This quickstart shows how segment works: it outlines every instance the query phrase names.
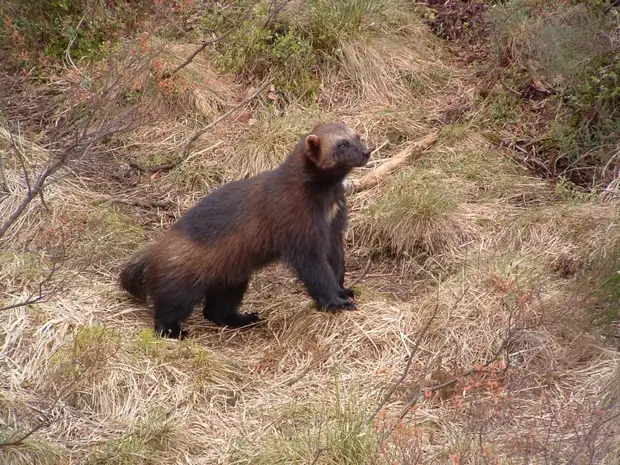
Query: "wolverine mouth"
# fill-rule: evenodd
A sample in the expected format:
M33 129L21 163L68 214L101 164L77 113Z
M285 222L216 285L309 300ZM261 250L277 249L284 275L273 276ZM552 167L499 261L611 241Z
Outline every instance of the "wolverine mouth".
M359 165L357 166L364 166L369 160L371 155L371 151L367 149L363 152L362 153L362 158Z

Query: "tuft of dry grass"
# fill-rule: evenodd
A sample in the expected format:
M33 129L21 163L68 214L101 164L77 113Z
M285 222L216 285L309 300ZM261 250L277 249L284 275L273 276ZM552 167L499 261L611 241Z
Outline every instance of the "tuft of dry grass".
M363 221L359 223L362 229L355 232L360 244L372 245L394 251L398 254L406 253L412 256L420 254L440 255L449 252L455 252L466 242L475 236L475 226L458 202L456 196L446 190L445 186L437 186L437 179L432 176L422 176L413 169L391 179L387 191L368 210Z
M274 115L270 110L254 114L255 122L234 139L234 148L231 147L230 152L225 161L226 165L234 169L234 177L243 177L256 174L262 171L272 169L282 162L302 135L310 131L321 120L333 119L331 115L320 114L312 109L289 107L285 113Z
M227 107L232 102L239 100L243 97L243 90L231 77L217 72L213 66L212 59L206 52L197 56L186 66L180 69L176 75L181 82L187 99L187 104L183 106L183 116L187 117L194 114L201 119L209 120L215 117ZM182 63L195 51L197 45L189 44L166 44L165 50L160 57L164 67L174 69Z
M337 77L349 81L352 91L349 98L351 102L364 102L370 105L379 105L384 106L404 103L413 98L436 92L448 85L449 71L445 66L429 57L427 62L421 59L418 49L414 52L412 44L407 41L396 45L393 38L386 38L352 42L343 42L340 47L341 53L342 68Z

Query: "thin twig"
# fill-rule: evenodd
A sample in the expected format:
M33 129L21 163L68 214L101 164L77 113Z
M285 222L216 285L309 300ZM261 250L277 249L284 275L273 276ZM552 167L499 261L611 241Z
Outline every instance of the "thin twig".
M161 200L143 201L136 199L124 199L116 197L110 196L100 196L101 200L105 203L121 203L130 206L135 206L147 209L157 208L168 209L175 205L174 203L168 200Z
M61 242L62 246L60 256L55 258L46 276L38 282L36 291L32 291L24 300L8 305L0 307L0 312L35 304L42 303L46 301L64 289L67 283L72 280L80 272L72 273L61 280L49 289L45 289L55 276L59 265L65 261L66 253L64 234Z
M414 356L419 348L422 339L425 335L439 311L439 303L437 303L432 314L414 343L414 347L403 372L400 377L387 394L384 399L367 421L368 424L372 422L376 416L383 408L397 389L402 383L406 377L411 367ZM456 307L466 295L469 289L469 285L461 294L453 304L452 308Z
M349 284L349 287L352 287L359 283L362 279L364 279L368 272L369 272L372 262L372 258L369 258L368 261L365 266L361 273Z
M251 102L257 97L273 82L273 78L266 81L247 99L233 107L204 127L193 132L191 136L186 140L181 149L177 160L176 161L148 168L143 167L134 161L129 161L130 166L142 172L155 172L173 169L186 159L191 146L199 137L238 110Z
M312 461L311 465L315 465L317 464L319 459L324 452L325 452L325 448L319 448L316 453L313 461Z
M497 351L493 355L487 362L480 367L472 368L442 383L417 391L416 393L402 409L397 420L387 432L384 436L384 440L388 438L396 428L399 422L406 416L409 411L419 400L423 396L425 392L435 392L457 384L462 379L470 376L487 368L499 358L501 354L505 351L513 340L512 329L512 316L509 320L507 334ZM505 373L508 369L508 356L507 359L506 366L503 371ZM459 300L464 296L467 291L466 290Z
M250 103L257 97L273 82L273 78L270 78L263 83L251 96L239 104L235 106L203 128L196 131L189 137L182 148L181 155L183 158L187 154L191 145L203 134L228 117L236 111Z
M20 445L24 441L29 437L38 431L42 428L47 426L51 423L48 421L40 421L39 423L24 434L16 439L8 439L7 441L0 443L0 448L6 448Z
M421 342L437 315L439 310L439 304L438 302L431 316L422 329L422 330L416 339L411 353L409 356L407 363L400 377L388 392L381 403L377 407L373 413L365 423L370 424L387 403L407 376L413 361L414 357L418 350Z
M172 169L178 165L178 162L171 162L157 165L150 167L144 167L139 164L134 160L130 160L128 163L130 167L131 167L141 172L146 173L155 173L160 171L164 171Z
M162 75L163 79L167 79L171 76L190 64L196 56L204 50L207 46L216 44L227 38L239 28L250 14L253 9L260 0L257 0L245 11L235 25L221 35L217 37L203 41L199 47L195 51L190 54L186 60L171 71Z
M67 164L70 159L74 157L76 153L80 152L85 153L97 142L107 137L112 134L118 134L135 128L138 125L130 125L124 128L117 126L118 122L126 118L119 117L102 128L95 130L89 134L86 132L90 124L90 117L86 122L85 127L81 134L76 134L76 141L54 160L50 158L47 165L41 172L32 186L22 201L9 217L0 227L0 239L4 236L9 228L12 226L26 209L33 199L41 195L44 188L45 188L47 179ZM125 117L129 116L130 112L126 112Z
M264 29L269 29L273 24L282 10L287 4L291 2L291 0L283 0L279 5L276 0L272 0L270 3L268 17L264 25Z
M72 390L86 374L93 370L96 365L97 359L93 363L85 365L84 369L77 374L70 382L61 388L51 404L47 407L47 412L42 412L43 416L48 418L41 419L38 424L16 439L9 438L8 440L0 442L0 449L18 446L39 430L52 424L54 420L49 415L56 405L63 400L65 393L69 394ZM96 347L101 351L97 355L108 357L114 357L120 349L120 344L112 354L106 353L104 355L100 346ZM77 337L74 340L74 359L77 352Z
M397 420L384 435L383 438L387 439L397 427L399 422L404 419L404 418L412 407L418 402L425 392L434 392L453 386L461 379L472 375L489 366L497 360L506 347L509 341L505 340L497 351L490 360L489 360L480 368L473 368L465 372L458 376L437 385L418 391L402 409Z

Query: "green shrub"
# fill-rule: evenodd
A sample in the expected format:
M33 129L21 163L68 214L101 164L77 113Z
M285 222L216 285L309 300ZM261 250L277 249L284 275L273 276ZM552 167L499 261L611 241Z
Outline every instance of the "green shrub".
M606 63L596 68L585 78L568 89L563 96L563 103L557 123L553 127L552 137L559 150L567 159L569 164L587 166L591 167L595 178L604 174L605 169L613 156L616 148L620 141L620 115L617 110L620 106L620 61Z
M205 30L221 35L230 30L235 31L218 44L215 60L220 70L236 73L246 78L262 79L271 74L275 75L277 88L285 93L302 96L314 95L320 85L322 71L331 66L337 66L337 54L339 45L343 39L348 39L373 31L371 24L388 14L388 1L358 0L345 0L338 2L326 0L310 0L300 5L286 7L275 18L267 4L261 2L253 7L249 1L240 1L226 7L213 7L204 18L202 26ZM236 22L242 14L247 14L245 21L240 26ZM247 15L248 8L253 8Z
M547 1L543 3L514 0L494 7L490 17L502 63L506 68L505 82L511 77L510 86L526 95L530 86L544 86L557 94L546 103L547 108L554 108L555 114L548 110L547 126L543 134L527 134L530 138L542 140L555 170L564 171L571 181L586 185L592 185L610 175L606 172L620 139L620 116L617 110L620 106L620 46L616 36L620 28L620 15L618 11L605 9L605 3L598 0L575 1L571 6ZM493 109L495 119L520 120L531 111L511 94L505 93L505 99L499 96ZM501 101L514 101L514 105L502 105ZM517 111L519 105L524 112Z
M68 54L73 61L86 57L95 59L106 54L107 44L139 35L141 22L149 16L156 13L158 8L165 8L165 4L159 5L151 0L140 0L132 2L111 2L100 0L52 0L48 1L25 0L0 3L0 49L13 60L4 60L4 66L21 67L28 70L44 64L52 64L63 59L63 55Z

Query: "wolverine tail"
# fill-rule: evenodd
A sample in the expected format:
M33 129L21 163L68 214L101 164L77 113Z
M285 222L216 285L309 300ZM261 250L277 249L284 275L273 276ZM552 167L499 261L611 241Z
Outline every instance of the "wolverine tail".
M150 259L150 255L147 250L139 253L130 259L121 270L119 275L119 279L121 287L137 299L145 303L147 299L146 272L146 268Z

